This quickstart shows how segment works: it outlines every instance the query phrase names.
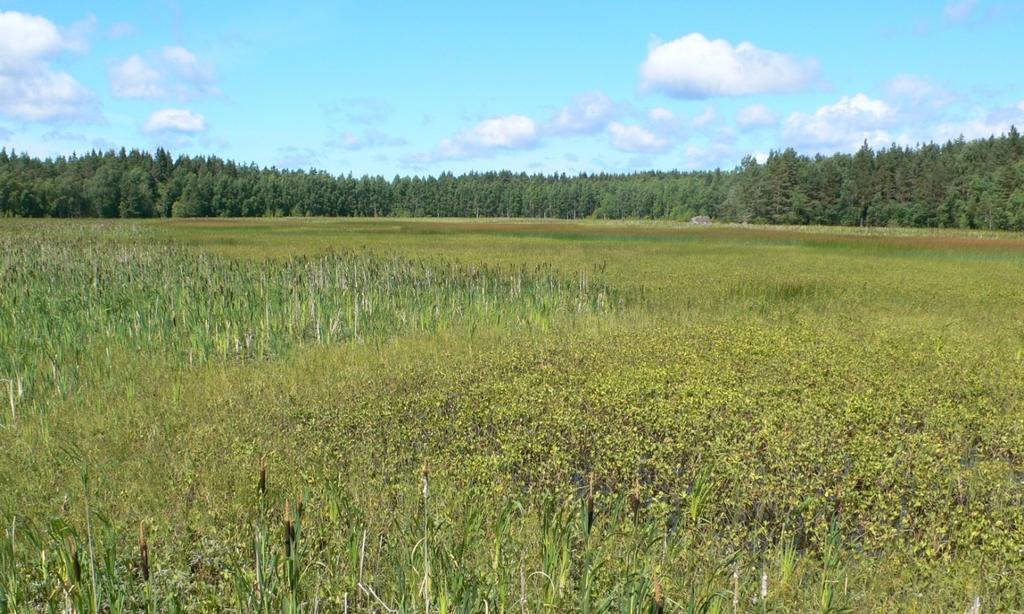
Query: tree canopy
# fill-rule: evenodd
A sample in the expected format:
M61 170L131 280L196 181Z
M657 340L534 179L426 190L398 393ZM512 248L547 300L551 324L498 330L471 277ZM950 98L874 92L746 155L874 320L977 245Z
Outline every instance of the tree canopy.
M772 152L763 163L748 156L733 170L541 175L505 171L419 177L337 176L321 171L294 171L240 164L215 157L172 157L165 149L99 152L46 159L0 150L0 216L62 217L359 216L614 218L687 218L701 214L716 220L750 223L946 227L1024 230L1024 143L1015 127L1003 136L971 141L962 138L942 144L929 143L911 147L894 145L875 151L866 144L856 153L808 157L791 148Z

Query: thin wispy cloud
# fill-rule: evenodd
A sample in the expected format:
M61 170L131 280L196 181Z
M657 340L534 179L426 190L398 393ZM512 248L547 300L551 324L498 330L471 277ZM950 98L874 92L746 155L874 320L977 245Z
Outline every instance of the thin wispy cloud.
M763 104L754 104L745 107L737 113L736 122L742 129L749 130L770 127L777 125L780 117L773 111Z
M118 62L110 68L108 75L113 95L123 98L138 98L189 100L220 94L216 70L211 63L201 59L195 53L181 46L168 46L146 56L132 55Z
M326 143L326 147L335 147L352 151L384 147L400 147L407 144L406 139L388 134L378 130L368 129L361 132L346 132L331 140Z
M392 116L394 109L392 105L383 99L368 97L349 97L324 106L324 112L329 121L349 124L370 125L376 125L384 123Z
M950 22L962 22L967 20L973 16L978 4L978 0L957 0L946 4L943 10L943 17Z

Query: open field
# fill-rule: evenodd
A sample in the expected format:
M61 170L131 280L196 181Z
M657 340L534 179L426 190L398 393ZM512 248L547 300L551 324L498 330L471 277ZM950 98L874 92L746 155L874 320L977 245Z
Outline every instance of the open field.
M0 612L72 608L78 611L555 611L964 611L977 599L982 611L1024 611L1024 237L1020 234L594 222L246 219L109 222L2 220L0 234ZM149 559L141 564L140 529Z

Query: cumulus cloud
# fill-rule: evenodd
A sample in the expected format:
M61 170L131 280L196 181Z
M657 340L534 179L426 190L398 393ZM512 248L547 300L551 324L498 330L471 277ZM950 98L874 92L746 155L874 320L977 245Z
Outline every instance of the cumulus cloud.
M742 42L735 46L725 39L710 40L700 33L692 33L669 42L653 44L640 69L643 89L662 92L675 97L697 99L718 96L740 96L752 94L790 92L806 88L817 76L819 68L816 60L799 58L785 53L761 49L749 42Z
M547 132L558 135L585 134L593 134L601 131L613 120L619 116L621 112L617 105L607 96L600 92L589 92L576 97L570 104L562 108L551 120L546 127Z
M210 84L215 81L216 75L212 65L202 61L190 51L181 46L170 46L163 49L160 56L177 76L190 83L198 85Z
M15 118L32 121L41 121L65 118L85 117L91 115L93 108L92 94L70 75L62 72L43 71L38 74L30 75L18 75L0 74L0 112Z
M88 20L62 30L46 18L13 11L0 11L0 114L28 121L41 121L90 115L95 111L93 95L71 75L53 68L50 62L66 51L84 51L87 47L86 33L92 21Z
M658 135L640 125L630 125L614 122L609 125L608 130L612 147L621 151L636 153L658 153L666 151L671 147L671 143L667 138Z
M126 59L115 66L110 70L110 80L113 91L116 96L130 98L159 98L165 96L165 91L161 83L161 74L139 56L135 55Z
M143 127L143 131L147 133L168 133L193 134L206 131L207 124L204 116L187 109L169 108L153 112Z
M873 145L889 145L893 140L888 129L892 127L897 119L897 110L887 102L858 93L854 96L842 98L834 104L822 106L812 114L793 113L785 121L783 133L789 142L801 145L832 147L843 149L854 149L866 140Z
M761 104L753 104L742 109L737 113L736 122L742 128L748 130L773 126L777 124L779 120L778 115L767 107Z
M479 122L471 128L461 132L451 139L445 139L441 141L433 158L443 159L472 157L490 154L497 150L513 150L530 148L537 143L539 136L537 124L533 119L523 115L507 115L486 119Z
M42 17L11 11L2 11L0 15L0 70L16 70L23 69L40 60L52 57L68 48L55 24Z
M164 47L158 54L149 54L147 59L135 54L116 64L110 69L109 76L112 90L115 96L126 98L175 98L185 100L210 95L219 95L216 72L211 64L202 60L188 49L178 46Z

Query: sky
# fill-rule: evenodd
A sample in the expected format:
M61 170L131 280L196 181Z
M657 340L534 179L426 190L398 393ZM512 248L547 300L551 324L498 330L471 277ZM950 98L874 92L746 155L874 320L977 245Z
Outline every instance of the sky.
M770 151L791 147L808 154L854 151L865 141L876 147L999 135L1013 124L1024 127L1024 0L954 0L950 2L614 2L314 2L304 3L162 0L67 2L0 0L0 146L44 157L123 147L211 155L280 168L318 168L334 174L406 175L510 169L517 172L576 173L733 168L747 155L763 160Z

